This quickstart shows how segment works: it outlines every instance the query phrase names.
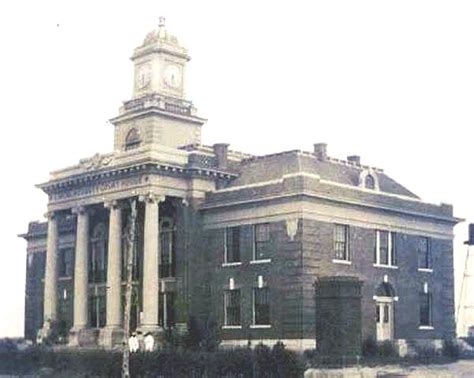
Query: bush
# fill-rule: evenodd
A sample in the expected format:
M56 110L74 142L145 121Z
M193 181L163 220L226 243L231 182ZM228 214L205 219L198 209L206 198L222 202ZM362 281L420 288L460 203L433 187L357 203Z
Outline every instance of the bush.
M247 348L239 348L231 350L218 350L214 352L185 350L181 348L177 349L164 349L160 351L130 354L130 368L131 376L136 377L164 376L169 377L257 377L261 378L268 377L298 377L303 375L304 367L303 362L296 353L286 350L282 343L278 343L271 349L262 345L257 346L254 350ZM121 375L122 357L121 352L101 350L55 350L45 347L36 347L23 351L6 351L0 354L0 374L18 375L37 374L42 369L51 370L55 376L78 376L115 377Z
M377 343L375 339L371 337L370 337L366 339L365 339L362 345L362 355L365 357L372 357L377 356L378 347Z
M443 342L442 355L449 358L458 359L460 355L461 351L460 345L456 342L455 338L454 340L444 340Z
M378 356L383 357L393 357L398 356L397 350L396 349L392 341L388 340L386 340L379 344L378 345Z

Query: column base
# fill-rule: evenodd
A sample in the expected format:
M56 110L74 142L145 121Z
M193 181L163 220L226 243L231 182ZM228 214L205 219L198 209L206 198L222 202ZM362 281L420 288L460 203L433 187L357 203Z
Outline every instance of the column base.
M68 345L75 347L84 347L97 346L99 333L99 329L94 329L81 327L81 328L77 327L73 327L70 331L69 337L69 341Z
M99 337L99 345L107 349L111 349L120 348L123 342L124 332L122 328L118 326L107 326L100 330Z

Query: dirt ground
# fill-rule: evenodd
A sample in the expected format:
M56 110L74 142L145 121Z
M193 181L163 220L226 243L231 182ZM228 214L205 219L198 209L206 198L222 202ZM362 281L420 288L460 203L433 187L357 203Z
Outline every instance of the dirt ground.
M391 365L369 368L369 367L341 369L333 370L322 370L310 369L305 372L305 378L369 378L422 377L437 377L441 378L464 377L474 377L474 360L461 360L457 362L443 365L421 365L406 367Z

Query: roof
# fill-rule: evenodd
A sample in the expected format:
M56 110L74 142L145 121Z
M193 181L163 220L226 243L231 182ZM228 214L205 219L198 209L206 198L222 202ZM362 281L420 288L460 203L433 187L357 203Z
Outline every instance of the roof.
M379 187L379 192L392 194L419 199L416 195L384 173L381 169L365 166L354 162L346 161L330 158L322 159L318 159L314 154L297 150L256 157L252 157L241 162L240 166L239 177L231 182L227 187L235 187L252 185L280 179L284 176L293 174L304 173L312 175L317 175L322 180L350 186L359 187L360 177L363 172L367 172L375 176L378 181Z

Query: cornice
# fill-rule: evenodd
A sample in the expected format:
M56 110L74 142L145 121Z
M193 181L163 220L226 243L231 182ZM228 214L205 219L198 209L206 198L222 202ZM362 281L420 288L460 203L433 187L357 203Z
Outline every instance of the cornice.
M347 198L335 196L328 196L323 194L302 189L293 191L283 192L280 194L265 196L261 196L256 198L236 200L217 203L204 203L200 206L199 210L203 211L230 208L241 206L256 205L282 200L306 199L313 200L321 200L348 206L354 206L372 210L381 211L420 218L422 218L455 225L465 220L463 219L454 217L450 217L433 214L407 210L388 206L378 205Z
M151 115L158 115L173 119L184 120L201 126L208 121L207 119L196 116L190 114L178 113L170 111L163 109L158 106L148 106L150 107L126 110L120 115L109 120L113 125L118 124L134 119L138 118L142 118Z
M228 180L236 178L237 174L230 172L222 171L214 169L209 169L198 167L184 167L160 163L141 163L119 168L98 170L91 172L86 172L59 179L49 181L36 186L48 194L54 193L81 185L92 184L116 178L130 177L142 174L155 174L178 177L189 178L199 177L214 180Z

